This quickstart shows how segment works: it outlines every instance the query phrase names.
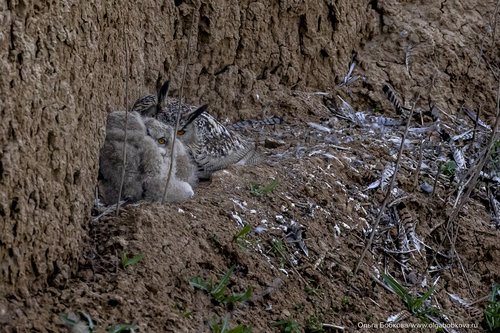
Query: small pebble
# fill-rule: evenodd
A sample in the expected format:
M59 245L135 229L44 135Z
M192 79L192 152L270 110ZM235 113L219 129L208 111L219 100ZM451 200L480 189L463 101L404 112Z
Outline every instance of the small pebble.
M433 186L426 184L421 184L420 186L423 191L428 193L432 193L433 189Z

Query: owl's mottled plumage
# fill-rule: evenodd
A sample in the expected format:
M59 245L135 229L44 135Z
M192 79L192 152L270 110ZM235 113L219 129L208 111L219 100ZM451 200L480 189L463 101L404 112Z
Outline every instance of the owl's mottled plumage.
M135 202L141 200L156 202L161 201L166 183L170 161L171 150L168 146L172 132L171 128L153 119L145 121L151 128L155 128L155 135L162 130L166 137L165 141L166 149L162 148L157 139L147 134L148 128L139 114L134 111L128 114L127 131L127 155L125 169L125 177L123 187L122 197L127 198L129 202ZM101 152L100 163L100 172L104 203L109 204L116 203L121 180L121 173L123 162L123 155L125 112L121 111L116 111L108 115L105 144ZM189 158L185 153L182 157L182 146L174 160L173 173L166 199L170 202L177 202L189 199L194 195L191 185L186 181L178 178L176 170L178 161L186 168L181 158ZM185 180L189 180L189 175Z
M185 144L198 167L198 177L202 179L210 178L211 173L225 168L234 163L248 165L254 164L261 160L261 156L255 149L254 143L227 128L205 111L208 106L197 107L183 103L178 128L178 138ZM140 99L134 104L133 110L138 112L145 117L154 117L163 123L175 126L179 103L178 99L166 98L166 94L150 95Z

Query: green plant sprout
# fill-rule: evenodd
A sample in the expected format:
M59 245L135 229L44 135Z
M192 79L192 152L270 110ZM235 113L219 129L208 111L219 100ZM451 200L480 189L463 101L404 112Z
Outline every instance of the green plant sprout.
M219 324L215 315L214 316L212 320L213 321L209 321L209 325L213 333L249 333L252 331L253 325L251 325L247 327L240 325L235 328L228 330L230 315L231 314L226 314L226 315L220 324Z
M199 275L190 280L190 284L196 288L206 291L211 294L214 299L219 302L224 304L228 304L236 302L244 302L251 297L251 287L250 285L245 293L239 294L234 293L230 296L225 296L224 293L227 288L227 284L232 273L234 271L235 265L233 265L225 275L221 279L217 285L214 285L213 278L211 277L209 282L204 280L200 280Z
M267 195L267 194L275 189L278 184L278 179L274 179L269 185L264 188L254 182L250 182L250 192L252 196L259 196L259 197Z
M127 257L126 253L124 252L122 256L122 265L124 269L128 266L129 266L133 265L142 260L145 256L146 255L140 254L139 254L135 256L131 259L129 260Z

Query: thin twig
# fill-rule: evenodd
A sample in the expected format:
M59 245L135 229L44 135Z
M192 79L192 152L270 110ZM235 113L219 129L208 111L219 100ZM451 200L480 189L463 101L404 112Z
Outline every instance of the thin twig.
M122 165L122 171L120 185L116 207L116 216L120 215L119 214L120 203L123 187L125 175L126 161L127 130L128 124L128 98L129 74L128 53L128 49L125 30L125 23L123 26L123 35L125 52L126 66L126 97L125 108L126 112L125 116L124 133L124 141L122 157L123 164Z
M408 130L416 104L421 96L418 95L417 99L413 105L405 128L405 131L402 138L397 160L396 163L394 173L391 180L390 185L388 189L384 200L378 214L375 222L372 228L369 240L366 245L358 261L355 269L352 275L356 274L363 261L365 255L372 243L375 233L380 221L381 217L386 206L392 191L397 174L399 167L403 150L403 146L407 135L408 134Z
M479 122L479 118L481 114L481 107L480 105L477 116L476 117L472 140L471 147L473 147L476 138L476 134Z
M471 294L471 296L475 298L469 279L465 271L460 258L457 253L457 258L463 273L465 277L468 284L469 289Z
M169 170L167 180L162 199L162 204L166 203L165 202L167 191L170 183L172 172L175 154L175 146L180 117L182 106L183 90L188 66L191 53L191 46L190 48L192 34L194 25L195 12L193 9L192 18L189 36L188 35L187 55L182 78L179 100L179 106L177 115L176 120L176 124L174 130L174 135L172 145L171 157L170 162Z
M466 304L469 306L471 306L477 303L487 300L490 295L487 295L473 302Z

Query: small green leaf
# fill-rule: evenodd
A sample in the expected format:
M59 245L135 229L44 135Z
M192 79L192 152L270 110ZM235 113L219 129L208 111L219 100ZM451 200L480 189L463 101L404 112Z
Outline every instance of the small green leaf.
M429 289L423 296L415 301L414 306L414 310L417 311L419 310L425 300L430 297L430 296L435 289L436 287L436 285L435 285Z
M221 279L218 285L213 289L212 294L220 294L226 289L226 285L229 280L230 276L234 270L235 269L235 265L233 265L229 270Z
M496 283L493 287L492 293L489 295L488 300L491 303L495 303L496 299L496 296L498 296L498 292L500 287L498 283Z
M82 313L87 319L89 323L89 325L88 325L90 330L93 331L95 327L90 316L86 313L82 311Z
M245 250L249 251L250 249L247 245L240 243L237 244L237 245L244 250Z
M215 332L220 332L217 321L216 315L214 315L211 321L208 322L209 325L211 329Z
M138 326L132 325L117 325L107 329L108 332L113 333L123 332L122 331L133 329L131 330L137 330Z
M278 184L278 179L274 179L262 192L263 195L267 195L267 194L275 189Z
M399 296L403 297L403 298L407 304L411 304L411 297L403 287L395 280L390 276L385 274L382 275L384 279Z
M227 298L223 301L224 304L228 304L236 302L244 302L250 298L251 296L251 287L249 286L246 292L246 293L239 294L233 293L233 295Z
M59 314L60 318L65 322L65 324L71 325L70 326L78 324L77 323L77 321L70 319L69 319L67 315L61 313Z
M229 323L230 315L228 312L224 318L222 322L222 326L221 333L227 332L225 331L227 330Z
M211 291L211 287L207 281L199 279L199 275L194 278L189 280L191 285L202 290L209 292Z
M140 254L137 255L131 259L126 261L124 268L128 266L129 266L133 265L142 260L145 256L146 255ZM125 258L126 260L126 255Z
M253 325L251 325L243 329L244 330L240 333L251 333L253 328Z
M246 225L239 233L233 236L233 239L236 240L240 237L246 234L250 231L251 228L250 225Z

